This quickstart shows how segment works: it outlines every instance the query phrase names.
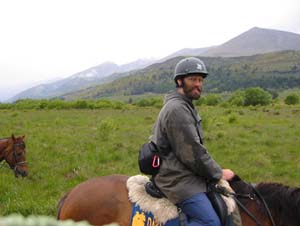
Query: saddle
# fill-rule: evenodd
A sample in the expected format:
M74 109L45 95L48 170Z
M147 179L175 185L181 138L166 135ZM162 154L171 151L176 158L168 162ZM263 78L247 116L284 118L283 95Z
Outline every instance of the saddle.
M214 189L214 185L213 187L212 185L207 193L207 196L209 199L219 218L221 223L221 226L226 226L227 219L228 215L228 212L226 204L220 193L219 194L218 190ZM145 189L147 193L151 196L155 198L165 198L166 196L156 187L155 183L151 180L145 184ZM182 214L184 213L179 213Z
M226 226L226 224L228 217L228 211L227 206L219 191L215 190L213 186L212 185L207 193L207 196L209 199L219 218L221 223L221 226Z
M165 196L155 185L149 178L145 176L138 175L129 178L127 182L127 187L129 191L129 198L133 203L137 203L144 210L152 212L156 219L160 222L165 223L169 220L179 217L179 218L183 217L179 213L177 207L168 200ZM232 213L235 207L235 203L230 199L225 202L224 199L229 199L229 198L222 196L211 188L207 195L216 211L216 212L220 219L221 223L225 226L229 214ZM134 194L138 192L138 195Z

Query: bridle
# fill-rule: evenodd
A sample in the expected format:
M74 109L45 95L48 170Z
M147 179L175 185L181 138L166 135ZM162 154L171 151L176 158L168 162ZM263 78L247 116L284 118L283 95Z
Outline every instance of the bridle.
M247 208L238 200L238 197L243 198L248 198L252 200L255 200L256 198L260 201L261 201L267 213L267 214L272 226L276 226L270 210L265 200L260 193L253 184L247 184L252 187L253 193L245 194L240 194L238 193L234 196L233 197L239 206L256 224L260 226L264 226L263 225Z
M240 208L259 226L264 226L254 215L254 214L249 211L246 207L239 199L247 199L254 200L258 199L263 205L267 213L267 214L272 226L276 226L276 225L273 218L271 214L271 212L266 202L260 193L256 188L255 185L244 182L245 183L252 188L253 192L247 193L235 193L229 192L223 187L216 185L215 190L225 196L230 197L232 197Z
M22 141L18 143L13 143L13 149L12 151L14 159L15 165L10 167L14 172L16 177L18 172L17 167L23 165L27 163L26 161L19 161L18 163L17 156L19 154L23 154L25 151L25 143ZM21 153L17 153L16 150L17 146L18 148L19 146L23 149Z

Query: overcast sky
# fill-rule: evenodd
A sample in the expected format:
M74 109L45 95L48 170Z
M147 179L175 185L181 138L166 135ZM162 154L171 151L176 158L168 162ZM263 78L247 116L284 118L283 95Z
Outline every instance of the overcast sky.
M254 27L268 28L300 33L300 0L158 0L20 0L0 0L0 102L33 84L59 77L66 77L86 69L100 64L106 61L112 61L118 64L122 64L137 60L139 58L161 58L183 48L198 48L221 44L238 35Z

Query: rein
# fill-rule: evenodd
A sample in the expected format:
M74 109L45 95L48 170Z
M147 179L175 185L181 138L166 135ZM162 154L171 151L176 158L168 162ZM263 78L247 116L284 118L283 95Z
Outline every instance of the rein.
M258 198L261 200L267 212L269 218L271 222L272 226L276 226L276 225L273 218L270 210L265 200L260 193L255 187L256 186L251 185L251 186L253 189Z
M258 190L251 184L247 184L253 189L254 193L234 193L228 192L225 188L218 186L215 187L216 191L227 197L229 196L233 198L241 209L259 226L263 226L263 224L247 209L245 205L240 202L238 198L244 198L252 200L255 200L256 196L263 204L263 205L267 212L267 214L272 226L276 226L276 225L273 218L269 208L267 204L262 196Z
M259 226L263 226L263 225L249 210L238 200L237 196L232 195L234 196L232 196L233 198L241 209ZM249 198L252 200L253 200L253 198Z
M22 142L18 143L14 143L13 146L13 154L15 162L15 166L13 166L12 165L11 170L12 168L16 176L17 174L17 167L20 165L26 164L26 161L22 161L18 162L17 159L17 157L16 150L15 150L17 146L22 146L20 147L25 148L25 144ZM25 150L21 151L24 152L24 151Z

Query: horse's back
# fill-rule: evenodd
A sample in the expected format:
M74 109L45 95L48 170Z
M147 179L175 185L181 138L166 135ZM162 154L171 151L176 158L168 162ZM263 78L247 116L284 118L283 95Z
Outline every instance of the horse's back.
M122 225L129 225L130 221L131 208L131 204L128 199L128 192L126 186L126 182L129 176L117 175L112 175L108 176L95 178L86 181L78 185L74 188L64 197L62 199L59 205L58 219L64 220L67 219L72 219L76 221L86 220L93 225L101 225L116 222Z

